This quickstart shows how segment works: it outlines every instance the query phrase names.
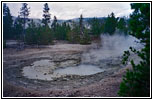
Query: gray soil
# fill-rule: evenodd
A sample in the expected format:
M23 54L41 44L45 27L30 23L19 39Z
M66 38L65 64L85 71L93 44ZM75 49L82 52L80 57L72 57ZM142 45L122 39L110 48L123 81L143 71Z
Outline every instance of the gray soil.
M60 68L64 68L68 66L72 66L79 65L82 59L81 58L82 53L87 52L88 52L89 49L94 48L98 45L96 44L88 45L70 44L64 43L66 44L58 44L50 46L41 47L37 48L33 47L27 47L23 50L18 50L15 48L7 48L3 50L3 96L6 97L40 97L44 97L42 96L49 97L96 97L114 97L118 96L117 93L119 89L120 82L122 81L122 77L125 73L127 68L128 69L132 67L130 65L124 68L121 62L121 58L120 56L112 58L106 59L104 59L96 63L95 62L91 63L103 69L108 69L106 70L95 74L87 75L65 75L58 77L53 78L52 80L48 80L32 79L28 78L23 75L23 68L27 66L29 66L36 61L44 60L49 60L55 64L55 68L53 69Z

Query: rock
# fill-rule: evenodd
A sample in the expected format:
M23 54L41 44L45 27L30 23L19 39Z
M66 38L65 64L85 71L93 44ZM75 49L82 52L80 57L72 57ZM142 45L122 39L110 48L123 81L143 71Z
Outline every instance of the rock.
M67 81L69 79L65 78L62 78L61 82L62 81Z

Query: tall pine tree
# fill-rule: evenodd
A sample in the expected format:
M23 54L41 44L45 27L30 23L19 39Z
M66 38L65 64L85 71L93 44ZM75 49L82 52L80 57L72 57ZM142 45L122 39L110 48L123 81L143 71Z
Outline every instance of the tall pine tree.
M20 39L22 35L23 30L22 21L20 17L19 16L15 19L13 27L14 34L16 38L16 39Z
M81 13L80 18L79 24L80 28L80 36L84 37L83 28L83 17Z
M30 9L29 11L30 8L29 8L27 3L23 3L22 6L21 10L20 8L20 13L19 17L22 19L23 25L23 40L25 40L25 35L26 33L25 32L26 24L28 20L28 17L30 13Z
M51 26L54 31L55 32L57 25L57 19L55 15L54 18L53 22Z
M83 17L81 13L80 18L79 24L80 34L80 41L79 39L80 44L89 44L90 39L89 38L88 32L84 30L86 29L85 28L83 24Z
M108 16L108 17L105 23L104 33L105 31L105 33L109 33L111 35L115 32L117 24L117 18L116 20L115 16L113 12L109 15Z
M102 26L99 19L95 18L93 18L90 23L91 23L91 31L93 35L97 36L101 34L102 30Z
M51 17L50 19L51 14L49 12L50 8L48 7L48 3L46 3L44 4L44 8L43 12L44 12L43 16L44 18L43 17L42 22L46 27L50 21Z
M124 32L124 34L127 34L127 29L126 24L127 26L125 19L126 18L119 18L119 20L117 24L117 28L122 32Z
M11 14L8 6L4 3L3 6L3 31L4 39L8 39L12 38L13 34L12 33L12 28L13 22Z

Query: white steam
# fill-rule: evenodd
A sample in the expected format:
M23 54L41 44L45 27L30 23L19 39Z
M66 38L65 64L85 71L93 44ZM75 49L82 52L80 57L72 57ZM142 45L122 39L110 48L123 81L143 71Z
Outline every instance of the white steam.
M101 35L101 47L100 45L99 49L91 49L88 53L84 53L82 56L82 63L93 62L97 62L103 59L106 59L114 57L118 57L123 55L124 51L129 50L130 45L132 47L138 48L142 46L140 45L142 44L138 43L138 40L132 36L128 35L129 36L119 35L108 35L104 34L106 35Z

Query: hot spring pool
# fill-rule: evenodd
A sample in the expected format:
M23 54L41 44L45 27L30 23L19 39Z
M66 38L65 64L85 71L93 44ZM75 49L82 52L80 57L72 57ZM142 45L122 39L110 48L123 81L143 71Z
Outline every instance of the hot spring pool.
M22 72L24 77L31 79L49 80L53 80L53 78L57 78L62 76L65 75L79 75L81 76L86 75L90 75L95 74L101 72L102 72L105 70L100 68L99 67L94 65L90 65L82 64L77 66L73 66L61 68L61 67L58 68L57 69L55 64L49 60L42 60L38 61L35 61L35 62L30 65L32 66L26 66L21 70L23 70Z
M56 69L54 72L55 73L57 73L61 75L66 75L64 74L69 75L90 75L94 74L105 71L97 66L91 65L78 65L80 66L69 67Z

